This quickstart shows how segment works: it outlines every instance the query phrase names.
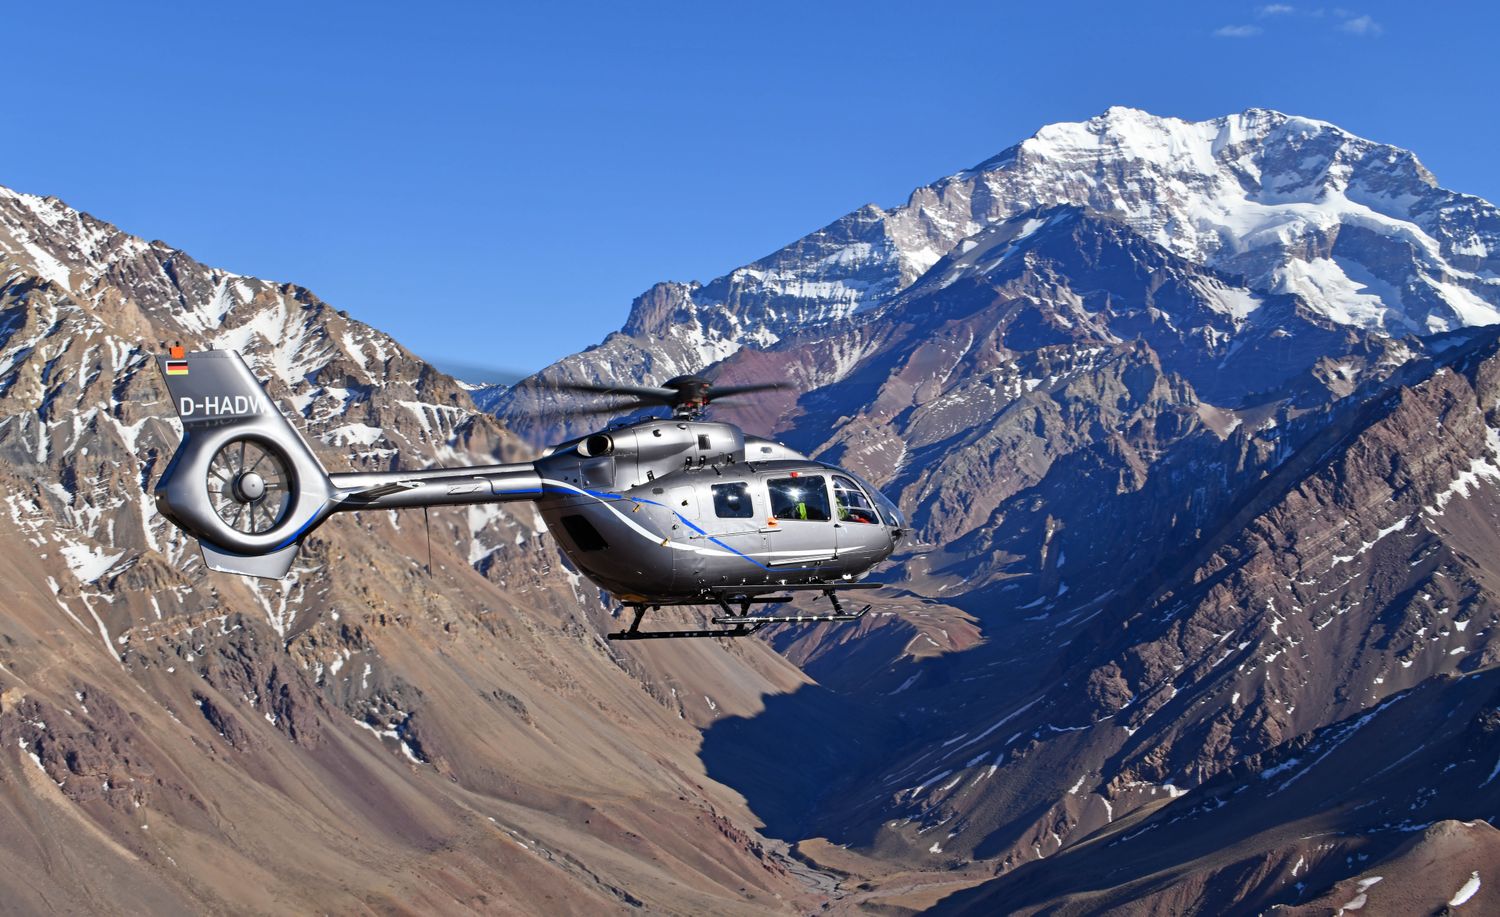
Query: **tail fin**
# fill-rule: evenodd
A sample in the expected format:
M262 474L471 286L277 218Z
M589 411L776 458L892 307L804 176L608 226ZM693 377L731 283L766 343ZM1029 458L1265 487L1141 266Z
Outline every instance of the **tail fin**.
M238 354L232 350L187 353L177 348L157 360L184 431L183 439L155 489L158 510L180 528L199 539L206 565L212 570L278 579L288 571L302 539L329 515L334 488L327 473L299 433L276 408Z

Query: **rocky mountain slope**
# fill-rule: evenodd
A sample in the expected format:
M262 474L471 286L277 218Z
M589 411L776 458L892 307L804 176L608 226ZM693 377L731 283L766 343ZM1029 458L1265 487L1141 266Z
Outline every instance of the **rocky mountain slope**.
M212 577L143 497L176 439L145 351L162 339L242 349L280 402L299 413L331 468L515 457L569 426L543 386L471 392L300 288L225 274L48 200L0 192L0 439L6 603L0 622L0 786L8 871L0 886L24 910L808 911L1252 912L1268 908L1484 908L1491 897L1498 764L1496 532L1500 504L1500 211L1439 186L1413 155L1311 120L1256 110L1194 125L1118 108L1084 124L1054 125L991 160L920 189L900 208L869 207L708 285L662 283L637 299L621 332L541 376L650 383L699 369L730 383L786 379L796 386L720 415L863 473L903 503L915 532L859 625L771 631L767 640L617 648L602 641L609 607L564 565L527 512L441 510L428 527L414 514L366 514L324 527L283 584Z
M489 509L433 511L429 533L421 514L366 514L320 530L287 580L265 584L205 573L196 549L158 516L146 495L179 436L150 355L162 340L242 350L280 405L297 414L330 468L357 469L517 457L526 451L498 422L476 410L467 391L380 333L336 311L302 288L217 271L162 243L142 241L53 200L0 192L0 575L7 597L0 614L0 846L6 853L0 889L11 910L85 912L451 911L580 912L636 909L688 913L801 909L822 881L759 835L740 798L704 777L695 726L760 709L760 695L792 689L806 678L764 646L670 646L639 654L600 639L611 623L597 592L565 567L535 517Z
M1500 755L1493 732L1475 727L1434 755L1455 784L1445 791L1380 778L1382 768L1410 776L1398 747L1311 773L1296 784L1317 799L1324 828L1353 838L1315 876L1273 870L1273 845L1315 804L1291 795L1255 804L1269 821L1253 830L1216 815L1213 830L1235 831L1248 875L1202 855L1195 824L1154 835L1183 838L1106 898L1075 898L1083 849L1101 876L1123 850L1126 826L1183 823L1210 794L1391 702L1446 720L1460 696L1472 719L1495 707L1482 682L1459 681L1446 695L1430 687L1467 674L1489 671L1495 648L1494 555L1500 404L1491 382L1500 317L1499 213L1489 203L1440 188L1410 152L1372 143L1323 123L1257 110L1194 125L1118 108L1082 125L1054 125L992 160L916 192L902 209L866 208L771 257L698 289L658 286L639 300L624 330L541 376L657 380L733 349L709 373L728 382L790 378L799 389L729 416L860 471L902 500L918 544L885 574L901 609L848 632L783 633L771 639L818 682L707 730L702 756L711 775L743 792L772 835L800 841L832 866L844 844L892 869L920 864L934 875L877 881L845 903L912 907L935 903L938 889L1000 875L993 888L945 904L989 910L1025 886L1050 889L1038 909L1089 901L1158 912L1309 904L1372 858L1397 857L1410 833L1442 819L1494 819L1496 801L1479 786ZM499 397L499 412L528 433L548 395L526 384ZM694 363L697 330L722 319L725 345ZM836 271L866 295L828 303ZM1381 792L1350 803L1346 781L1363 777ZM762 775L798 769L806 779L791 787ZM809 290L799 313L774 297Z

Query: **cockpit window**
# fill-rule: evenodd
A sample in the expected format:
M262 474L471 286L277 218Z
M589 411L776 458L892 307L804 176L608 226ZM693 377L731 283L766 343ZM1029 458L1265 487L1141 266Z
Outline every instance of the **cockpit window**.
M850 477L860 483L863 487L865 492L872 497L873 501L878 509L883 522L890 527L903 529L907 526L904 517L894 504L884 496L881 491L859 476L851 473Z
M721 518L751 518L754 512L748 485L740 482L712 485L713 501L716 515Z
M772 515L779 519L815 521L826 521L830 519L830 509L824 477L820 476L800 476L768 480Z
M848 478L841 475L834 475L832 481L837 517L840 521L869 524L879 524L879 516L872 503L858 485Z

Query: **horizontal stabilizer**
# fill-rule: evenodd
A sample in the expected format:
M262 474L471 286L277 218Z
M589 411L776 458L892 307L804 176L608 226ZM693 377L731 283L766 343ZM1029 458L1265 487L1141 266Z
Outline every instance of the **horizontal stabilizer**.
M240 555L224 552L200 540L200 546L206 566L213 571L259 577L278 579L286 575L297 553L299 545L295 543L271 553L255 556Z

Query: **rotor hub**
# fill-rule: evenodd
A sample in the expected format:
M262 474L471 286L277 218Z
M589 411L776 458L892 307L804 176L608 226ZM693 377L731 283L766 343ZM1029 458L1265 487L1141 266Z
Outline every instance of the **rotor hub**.
M726 385L716 385L702 376L685 375L671 378L660 385L619 385L588 383L543 383L546 387L559 391L619 397L627 400L615 404L593 409L585 409L587 413L601 412L614 413L648 407L664 406L670 408L677 419L698 419L711 403L716 403L728 397L784 388L786 384L781 382Z
M258 474L250 470L237 476L231 489L233 498L240 503L252 503L261 499L266 494L266 481Z

